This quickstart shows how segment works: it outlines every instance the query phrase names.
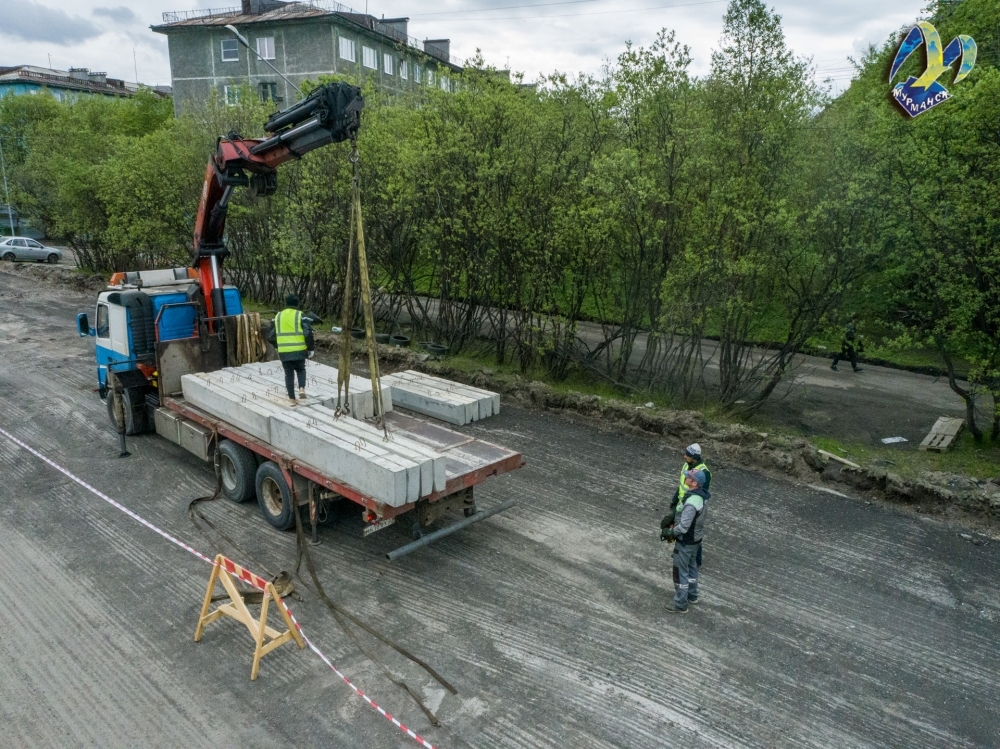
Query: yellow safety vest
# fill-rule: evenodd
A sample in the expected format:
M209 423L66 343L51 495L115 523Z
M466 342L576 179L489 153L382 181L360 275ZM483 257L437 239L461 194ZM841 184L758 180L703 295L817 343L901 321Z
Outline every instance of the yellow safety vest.
M709 478L711 474L706 464L703 462L691 468L689 468L686 462L681 470L677 495L678 501L676 506L679 511L684 502L684 498L688 491L685 485L685 474L689 471L695 471L699 470L704 471Z
M275 336L278 354L284 354L305 351L307 347L306 339L301 322L302 312L290 308L281 311L275 318Z

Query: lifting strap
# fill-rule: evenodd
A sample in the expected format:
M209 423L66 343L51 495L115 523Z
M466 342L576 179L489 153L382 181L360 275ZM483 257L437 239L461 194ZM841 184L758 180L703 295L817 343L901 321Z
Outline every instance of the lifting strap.
M367 346L372 389L375 424L384 428L388 440L388 431L384 423L384 410L382 399L380 373L374 329L374 319L362 218L359 183L359 155L356 139L352 143L352 150L349 158L353 166L352 200L348 255L343 300L338 380L338 415L348 413L351 349L351 331L355 314L352 285L353 259L356 250L358 261L358 273L360 281L361 303L365 325L365 337Z

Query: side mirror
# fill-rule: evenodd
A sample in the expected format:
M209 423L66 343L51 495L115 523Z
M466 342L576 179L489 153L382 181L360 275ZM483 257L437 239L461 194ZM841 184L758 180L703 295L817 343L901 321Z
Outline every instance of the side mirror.
M79 336L82 337L95 336L96 332L94 328L90 327L89 322L89 318L87 313L81 313L76 316Z

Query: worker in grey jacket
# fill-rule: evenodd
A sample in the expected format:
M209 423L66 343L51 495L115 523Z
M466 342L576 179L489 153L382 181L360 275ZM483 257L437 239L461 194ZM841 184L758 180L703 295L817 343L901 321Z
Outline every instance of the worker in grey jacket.
M673 563L673 574L676 592L672 604L667 605L667 610L672 613L687 613L689 605L699 601L697 555L702 542L708 502L710 494L705 486L707 482L706 472L700 470L692 470L685 474L685 494L678 509L673 527L661 529L661 539L674 541L675 545L672 559Z

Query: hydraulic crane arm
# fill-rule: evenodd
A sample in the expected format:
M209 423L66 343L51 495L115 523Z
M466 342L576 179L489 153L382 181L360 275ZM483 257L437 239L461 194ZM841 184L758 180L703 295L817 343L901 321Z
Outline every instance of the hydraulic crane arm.
M222 294L222 263L229 254L223 240L228 206L234 187L248 187L252 196L272 195L277 190L277 167L320 147L354 138L359 128L364 101L359 88L345 83L331 83L315 89L304 99L272 115L263 128L270 136L264 139L244 139L234 132L218 140L215 152L207 166L194 232L193 266L198 272L200 285L205 297L206 312L209 317L225 315L225 306Z

